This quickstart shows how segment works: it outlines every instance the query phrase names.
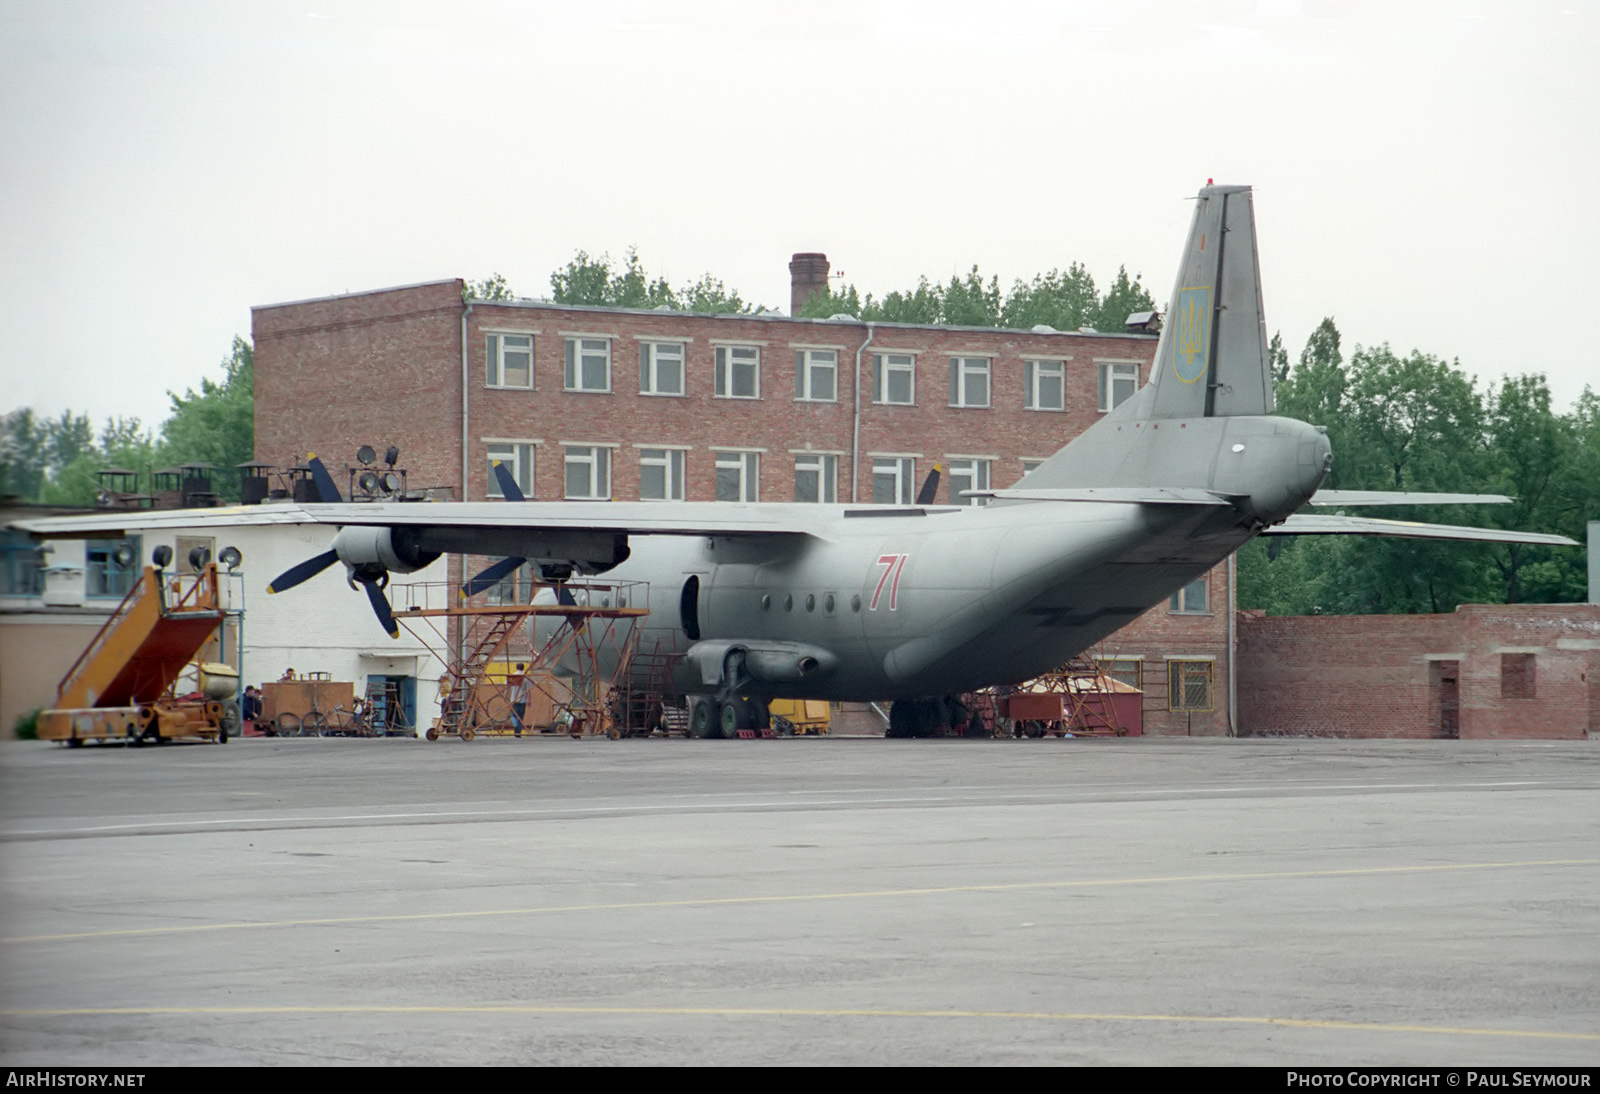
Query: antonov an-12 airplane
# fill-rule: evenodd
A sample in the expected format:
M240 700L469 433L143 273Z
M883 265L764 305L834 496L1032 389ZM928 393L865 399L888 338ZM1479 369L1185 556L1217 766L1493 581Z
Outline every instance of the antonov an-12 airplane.
M1199 577L1258 534L1352 534L1562 544L1566 537L1301 513L1306 507L1500 501L1500 496L1318 491L1333 458L1323 429L1275 415L1261 297L1251 191L1245 186L1209 185L1201 190L1149 381L1133 396L1010 488L971 492L990 500L982 507L620 502L340 503L330 475L313 465L324 503L175 513L169 523L322 523L341 526L330 550L281 574L268 588L287 590L337 562L365 588L382 625L398 634L383 588L389 575L413 572L447 552L507 556L468 586L485 587L526 560L556 583L575 574L649 583L652 627L683 657L675 679L681 693L697 693L695 729L729 736L764 721L766 699L894 700L890 733L906 736L937 716L943 697L1040 675L1093 645ZM40 537L110 531L126 516L107 515L19 523Z

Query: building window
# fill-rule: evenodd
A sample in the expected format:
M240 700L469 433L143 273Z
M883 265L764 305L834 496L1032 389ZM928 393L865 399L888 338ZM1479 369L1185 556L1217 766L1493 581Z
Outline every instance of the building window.
M1208 601L1208 580L1205 575L1172 594L1169 603L1171 613L1194 614L1205 614L1209 612Z
M491 333L486 336L487 387L496 388L512 388L529 389L533 387L533 336L529 334Z
M878 457L873 459L873 473L872 478L873 502L877 504L910 504L913 499L915 465L913 458Z
M795 497L797 502L820 503L836 503L837 456L829 454L802 454L795 457Z
M609 449L601 446L565 446L565 497L569 499L588 500L609 499L611 495L610 484Z
M1143 663L1140 659L1126 658L1107 658L1096 661L1099 672L1110 679L1143 691L1142 672Z
M1210 712L1213 708L1212 675L1213 662L1194 660L1172 660L1167 663L1168 672L1169 710L1176 712Z
M753 502L758 501L759 452L717 452L715 465L716 481L716 501Z
M493 466L497 461L505 465L525 497L534 497L534 443L508 441L495 441L486 443L487 471L487 497L500 498L504 497Z
M565 389L571 391L610 392L610 375L611 343L609 338L568 337L565 341L565 362L564 383Z
M1137 391L1139 384L1139 364L1132 362L1098 362L1098 382L1099 386L1098 409L1102 412L1107 412L1121 405Z
M684 449L668 448L645 448L640 450L640 496L642 500L681 501L686 499L685 484L685 467L686 455Z
M717 346L715 352L715 395L719 397L757 399L760 394L759 379L760 349L756 346Z
M684 343L646 342L640 344L640 394L672 396L681 396L685 394L684 372L685 347Z
M958 407L988 407L990 403L990 359L982 357L952 357L950 361L950 405Z
M1031 473L1042 465L1046 461L1043 459L1022 459L1023 476Z
M40 547L26 532L0 531L0 596L37 596L43 593L43 554Z
M1065 409L1065 361L1030 360L1025 362L1025 408L1033 410L1060 411Z
M523 565L510 572L498 583L486 591L486 603L491 606L526 605L532 600L532 571L530 565ZM485 566L503 561L499 556L490 556Z
M86 595L90 597L106 597L123 598L132 590L139 571L142 549L140 536L132 536L110 541L87 541L86 546ZM186 568L187 561L180 559L178 564Z
M1501 698L1506 699L1536 699L1536 668L1535 653L1502 653L1501 658Z
M796 351L796 399L804 401L819 401L832 402L837 400L838 352L831 349L805 349Z
M877 403L896 405L913 405L915 400L914 382L915 378L915 357L911 354L874 354L874 398Z
M948 465L950 503L954 505L982 506L987 504L989 499L980 497L963 497L961 492L968 490L990 490L990 461L986 459L951 459Z

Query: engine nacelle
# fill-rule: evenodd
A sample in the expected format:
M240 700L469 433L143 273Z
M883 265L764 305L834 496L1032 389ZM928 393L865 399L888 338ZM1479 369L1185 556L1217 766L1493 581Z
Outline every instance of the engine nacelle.
M410 527L346 526L337 533L332 546L342 562L357 569L380 568L386 572L406 574L421 569L441 557L439 552L423 550L417 543L418 530Z
M751 641L717 639L697 642L686 651L685 658L699 669L702 681L706 686L739 685L742 677L766 683L791 682L830 672L837 667L838 659L830 650L812 644L771 640Z

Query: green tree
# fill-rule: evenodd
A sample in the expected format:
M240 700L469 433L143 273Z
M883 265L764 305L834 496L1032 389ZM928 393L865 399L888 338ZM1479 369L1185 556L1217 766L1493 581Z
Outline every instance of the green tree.
M649 309L663 307L678 310L741 314L759 310L742 299L738 292L728 290L722 281L707 274L677 292L661 277L650 279L633 247L628 249L623 265L616 269L608 253L595 258L580 250L566 266L550 275L555 303Z
M814 294L808 298L796 314L796 318L828 318L837 314L847 314L866 321L881 321L881 310L872 301L870 295L864 302L852 284L835 293L831 288Z
M1155 310L1155 303L1137 275L1130 279L1125 267L1119 267L1118 273L1100 303L1092 326L1099 331L1110 332L1121 332L1125 330L1128 317L1137 312Z
M747 314L754 310L751 305L745 303L738 292L728 290L722 281L707 273L697 281L685 287L678 295L680 305L685 311L715 314Z
M939 322L945 325L991 327L999 326L1001 308L1001 295L997 278L992 278L985 284L975 264L965 278L952 277L942 294Z
M254 459L253 350L249 343L236 335L230 356L222 360L223 379L220 384L203 377L199 393L191 389L181 396L169 391L173 410L161 427L160 459L169 466L196 462L214 465L213 490L227 500L238 501L238 464Z
M1573 506L1569 484L1581 483L1583 450L1579 414L1559 415L1553 410L1547 381L1541 373L1510 377L1492 389L1487 398L1489 447L1496 477L1491 488L1512 496L1512 504L1494 508L1490 517L1497 526L1560 532L1582 540L1583 531L1574 517L1582 505ZM1582 600L1587 573L1581 551L1521 544L1500 544L1490 550L1501 583L1504 602Z
M42 425L36 419L31 408L21 408L8 412L0 422L0 496L27 499L36 497L44 479L46 460Z
M1038 325L1047 325L1059 330L1070 331L1091 325L1098 320L1101 303L1093 278L1082 264L1073 262L1065 272L1053 269L1047 274L1038 275L1029 283L1015 282L1001 310L1001 325L1009 328L1028 329Z
M500 273L496 272L486 279L476 282L466 281L462 291L463 301L482 301L486 302L513 301L517 298Z

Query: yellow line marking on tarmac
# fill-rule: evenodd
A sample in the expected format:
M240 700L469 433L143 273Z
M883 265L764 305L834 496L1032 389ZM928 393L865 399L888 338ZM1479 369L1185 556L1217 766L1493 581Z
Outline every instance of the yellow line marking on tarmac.
M248 929L451 920L623 910L750 905L973 893L1063 889L1177 883L1323 878L1553 866L1583 866L1600 864L1600 859L1562 859L1250 873L1227 873L1045 882L1003 883L841 892L541 906L484 910L247 921L0 937L0 944L9 944L209 932Z
M1069 1012L749 1007L633 1007L532 1005L511 1004L505 1005L353 1005L343 1006L127 1007L0 1010L4 1017L27 1017L299 1015L306 1016L372 1014L462 1015L677 1016L847 1018L924 1018L1013 1019L1070 1022L1180 1023L1265 1026L1371 1032L1412 1033L1455 1036L1483 1036L1584 1041L1600 1041L1600 1034L1588 1033L1245 1016L1141 1014Z

